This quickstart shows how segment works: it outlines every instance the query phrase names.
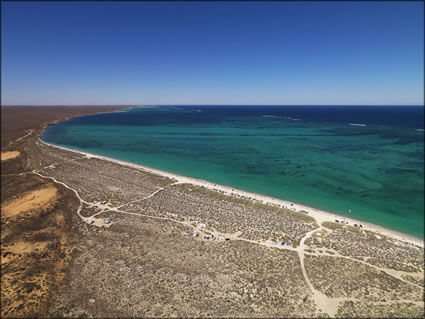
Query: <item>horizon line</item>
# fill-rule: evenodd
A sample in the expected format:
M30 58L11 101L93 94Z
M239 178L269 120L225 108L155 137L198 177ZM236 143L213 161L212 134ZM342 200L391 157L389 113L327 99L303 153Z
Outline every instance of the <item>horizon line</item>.
M92 106L141 106L425 106L425 102L424 104L14 104L0 105L3 107L40 107L46 106L47 107L56 107L54 106L62 107L66 106L67 107Z

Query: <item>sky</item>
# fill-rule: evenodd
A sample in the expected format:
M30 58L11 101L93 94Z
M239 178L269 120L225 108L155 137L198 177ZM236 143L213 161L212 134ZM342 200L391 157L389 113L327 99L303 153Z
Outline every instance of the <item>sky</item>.
M277 104L282 105L315 104L424 105L424 3L403 1L373 2L121 2L1 2L2 105L149 104Z

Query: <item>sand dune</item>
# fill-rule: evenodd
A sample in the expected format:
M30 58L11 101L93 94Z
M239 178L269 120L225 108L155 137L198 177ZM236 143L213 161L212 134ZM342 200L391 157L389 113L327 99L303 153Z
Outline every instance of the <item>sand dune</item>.
M57 189L53 187L47 187L29 193L14 200L2 206L2 218L13 217L23 212L30 211L28 210L39 208L56 198Z
M4 152L1 152L1 161L5 161L16 157L20 155L21 154L17 151L8 151Z

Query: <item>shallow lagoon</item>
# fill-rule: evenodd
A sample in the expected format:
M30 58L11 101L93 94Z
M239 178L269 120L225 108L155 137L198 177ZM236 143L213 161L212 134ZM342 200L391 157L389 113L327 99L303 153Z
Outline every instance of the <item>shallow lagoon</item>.
M424 151L423 108L367 107L342 107L338 109L330 107L186 106L169 106L156 108L138 108L123 112L99 114L77 118L49 126L42 138L46 142L83 151L110 157L271 196L300 203L346 216L351 209L350 217L370 222L422 238L424 233Z

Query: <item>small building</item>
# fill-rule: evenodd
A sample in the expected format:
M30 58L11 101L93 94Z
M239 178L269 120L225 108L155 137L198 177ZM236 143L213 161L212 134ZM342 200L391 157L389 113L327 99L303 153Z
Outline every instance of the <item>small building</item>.
M274 243L274 242L270 240L266 240L266 244L269 245L275 244Z
M200 222L199 227L203 228L207 226L205 225L207 224L201 223Z

